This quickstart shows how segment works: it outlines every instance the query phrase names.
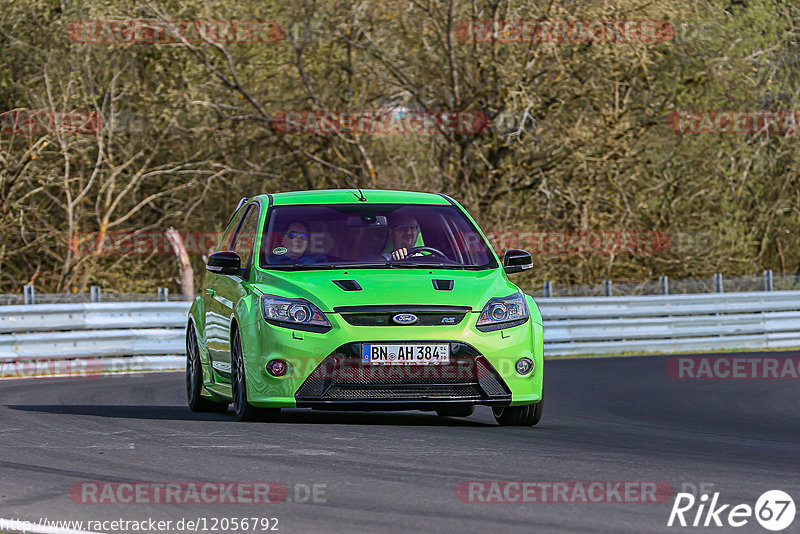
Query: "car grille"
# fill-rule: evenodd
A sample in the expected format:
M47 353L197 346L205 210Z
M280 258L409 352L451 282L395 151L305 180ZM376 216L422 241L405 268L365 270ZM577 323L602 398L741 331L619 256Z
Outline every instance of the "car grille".
M355 384L370 384L379 385L383 384L426 383L444 383L453 384L477 381L476 369L471 361L460 360L447 365L372 365L350 364L339 366L336 371L336 383Z
M481 399L482 391L477 385L469 384L470 385L418 386L390 387L376 388L332 387L326 392L325 399L345 399L349 400L372 399L451 399L456 398L465 400L472 399Z
M426 400L469 401L511 401L510 392L502 379L486 358L471 346L460 342L450 342L450 363L442 365L366 365L361 362L361 343L353 343L344 345L324 359L294 394L299 407L305 402L326 401Z
M395 306L391 307L381 306L361 306L357 307L340 307L334 308L334 312L340 313L342 318L349 324L355 326L450 326L460 324L471 309L467 307L453 306L421 307L417 306ZM412 314L417 317L417 321L412 324L399 324L392 320L394 316L401 313Z

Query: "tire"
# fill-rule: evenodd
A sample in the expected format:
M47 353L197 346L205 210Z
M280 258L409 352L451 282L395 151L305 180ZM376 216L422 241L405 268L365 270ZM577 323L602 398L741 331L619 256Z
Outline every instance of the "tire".
M441 417L468 417L474 413L475 409L474 404L469 406L460 406L444 407L436 409L437 415Z
M542 417L543 412L544 400L542 400L537 403L529 405L512 407L494 407L493 412L495 419L500 426L534 426L538 424Z
M231 338L231 382L234 412L240 421L267 421L275 419L280 413L280 408L262 408L251 405L247 399L247 393L245 369L241 341L238 329L234 329Z
M203 377L198 344L194 326L191 322L187 328L186 343L186 380L187 400L190 410L194 412L211 412L222 413L227 411L228 407L228 403L221 403L212 401L206 398L202 397L203 381Z

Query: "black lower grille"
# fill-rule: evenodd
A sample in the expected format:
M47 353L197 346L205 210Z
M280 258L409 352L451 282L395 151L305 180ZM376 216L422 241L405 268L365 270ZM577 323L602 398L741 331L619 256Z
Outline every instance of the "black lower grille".
M331 387L325 394L324 399L345 399L349 400L372 399L421 399L425 400L446 399L457 399L461 400L474 399L480 399L483 393L478 385L470 384L468 385L447 385L441 386L417 385L372 388L360 387Z
M441 365L384 365L364 364L361 360L361 343L351 343L343 346L323 360L294 394L299 406L316 402L404 401L422 401L507 402L511 400L510 392L502 379L484 356L468 344L450 341L450 363Z
M504 395L508 391L505 386L498 377L489 363L485 358L481 357L476 359L476 373L478 377L478 382L481 388L490 396L497 396Z
M478 381L477 369L472 361L461 360L449 365L347 365L339 366L332 378L335 384L343 383L350 385L367 384L382 385L416 383L448 384L473 383Z

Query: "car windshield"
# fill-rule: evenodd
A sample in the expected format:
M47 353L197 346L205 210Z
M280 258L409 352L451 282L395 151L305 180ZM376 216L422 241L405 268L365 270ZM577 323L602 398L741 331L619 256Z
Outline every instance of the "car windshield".
M496 268L497 264L485 240L463 213L455 206L426 205L374 204L366 205L345 204L331 205L275 206L271 208L262 238L259 263L262 268L292 270L330 268L334 266L354 266L375 267L475 269Z

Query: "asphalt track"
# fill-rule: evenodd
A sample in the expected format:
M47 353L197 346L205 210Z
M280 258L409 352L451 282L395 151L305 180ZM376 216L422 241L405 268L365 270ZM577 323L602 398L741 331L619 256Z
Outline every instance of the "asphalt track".
M666 374L666 357L637 357L546 361L547 404L542 422L535 428L502 428L495 425L489 409L481 408L469 419L441 418L422 412L378 413L334 413L288 410L279 423L239 423L232 413L195 415L186 408L182 373L166 373L80 379L42 379L0 381L0 517L26 519L185 519L262 516L278 518L278 532L521 532L768 532L752 520L743 528L667 528L672 501L653 504L631 503L462 503L455 490L461 482L473 480L558 481L665 481L679 492L683 484L712 484L723 502L752 504L763 491L782 488L800 502L800 380L674 380ZM288 487L288 501L270 505L78 504L67 495L74 482L97 481L275 481ZM295 487L325 485L316 502L296 503ZM800 531L799 519L785 532Z

